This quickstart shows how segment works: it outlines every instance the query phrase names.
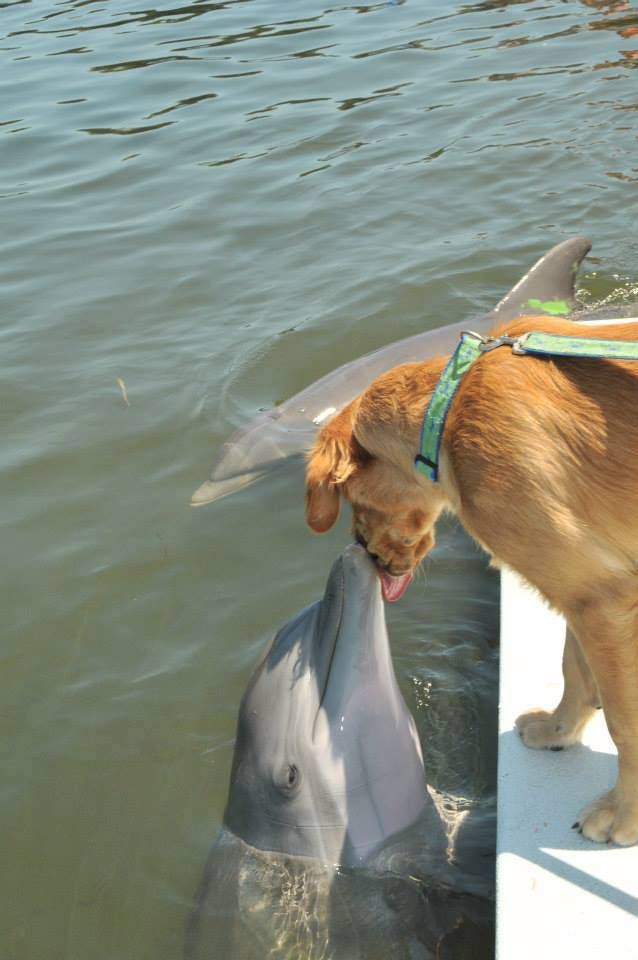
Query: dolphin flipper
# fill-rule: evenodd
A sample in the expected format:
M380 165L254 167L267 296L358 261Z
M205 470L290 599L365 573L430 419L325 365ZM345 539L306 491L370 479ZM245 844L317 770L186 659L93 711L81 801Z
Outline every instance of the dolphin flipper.
M433 329L395 342L337 368L279 406L261 413L225 443L213 466L211 477L192 494L191 505L198 506L215 501L255 482L274 469L302 456L309 447L317 429L322 423L349 402L380 374L401 363L423 360L453 350L463 328L470 326L480 333L486 333L498 322L513 319L526 313L568 315L575 308L574 285L579 265L592 245L585 237L575 237L553 247L535 263L491 312L469 322L464 321Z

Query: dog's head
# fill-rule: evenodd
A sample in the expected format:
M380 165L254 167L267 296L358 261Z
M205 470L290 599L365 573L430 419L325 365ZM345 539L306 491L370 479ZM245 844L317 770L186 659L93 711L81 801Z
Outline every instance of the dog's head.
M363 544L380 569L395 577L401 577L414 569L434 545L434 524L443 506L443 496L430 481L419 479L412 462L414 454L399 435L405 425L404 410L397 412L396 400L392 397L384 407L369 391L335 416L320 431L308 458L306 477L306 521L314 532L324 533L332 527L339 514L341 495L349 501L353 510L353 533L356 540Z

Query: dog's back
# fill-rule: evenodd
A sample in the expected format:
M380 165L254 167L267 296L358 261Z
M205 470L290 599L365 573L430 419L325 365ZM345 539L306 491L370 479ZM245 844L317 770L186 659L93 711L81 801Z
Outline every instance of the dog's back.
M548 578L559 576L549 555L556 552L565 568L559 578L565 587L571 579L567 555L584 562L591 554L608 572L634 574L638 560L638 418L638 361L577 358L518 356L506 345L483 355L463 381L449 415L445 438L450 464L463 499L463 516L473 533L508 563L538 566L545 592ZM593 327L545 317L523 318L493 332L517 337L530 330L587 338L638 341L638 324L614 324ZM580 584L585 570L574 571Z

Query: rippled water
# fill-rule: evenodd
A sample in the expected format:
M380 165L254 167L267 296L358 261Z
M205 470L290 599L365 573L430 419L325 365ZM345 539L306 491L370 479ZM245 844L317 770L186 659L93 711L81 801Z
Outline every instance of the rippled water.
M490 307L544 249L566 236L586 231L596 242L581 281L590 300L628 296L638 282L636 233L638 9L630 2L399 2L324 5L306 0L134 4L129 0L0 2L0 262L3 435L0 482L3 557L1 727L4 738L0 815L3 826L0 902L3 960L176 957L209 842L217 832L225 798L237 703L259 650L277 624L320 593L331 560L347 539L347 524L325 539L312 539L302 524L300 476L290 471L197 513L187 507L190 493L206 476L214 451L234 427L347 359L404 335ZM496 585L476 550L448 526L423 583L414 585L390 621L398 673L423 737L432 779L442 788L488 798L494 793Z

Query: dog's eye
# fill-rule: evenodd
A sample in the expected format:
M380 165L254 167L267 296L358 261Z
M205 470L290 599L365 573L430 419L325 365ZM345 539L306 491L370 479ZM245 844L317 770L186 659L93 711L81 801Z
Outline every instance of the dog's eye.
M417 542L417 538L413 536L406 536L403 530L396 528L391 528L389 531L389 535L394 544L408 547L412 546Z

